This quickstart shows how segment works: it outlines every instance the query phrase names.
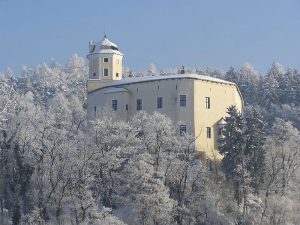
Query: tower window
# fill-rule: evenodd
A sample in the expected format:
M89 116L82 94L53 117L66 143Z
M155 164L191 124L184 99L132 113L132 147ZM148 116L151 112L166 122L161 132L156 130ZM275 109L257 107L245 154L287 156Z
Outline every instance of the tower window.
M180 95L180 107L186 107L186 95Z
M205 103L206 109L210 109L210 97L205 97Z
M158 97L157 100L157 107L158 109L163 108L163 98L162 97Z
M142 99L137 99L137 110L142 110Z
M128 104L126 104L126 111L128 111Z
M108 68L104 68L103 73L104 76L108 76Z
M180 136L184 136L186 133L186 125L180 125L179 130Z
M211 138L211 127L207 127L206 131L207 129L207 138Z
M118 103L117 100L112 100L112 110L115 111L116 111L118 107Z
M96 76L96 72L94 72L93 75L94 78Z
M104 59L103 57L103 62L106 63L110 62L109 61L109 60L106 56Z
M119 77L119 73L116 73L116 77Z

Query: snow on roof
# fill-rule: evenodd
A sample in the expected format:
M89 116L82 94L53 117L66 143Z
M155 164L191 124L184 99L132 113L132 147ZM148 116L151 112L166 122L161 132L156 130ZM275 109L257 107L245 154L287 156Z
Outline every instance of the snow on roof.
M116 48L118 48L116 44L110 41L108 38L104 37L101 44L103 46L112 46Z
M224 120L223 116L218 123L218 125L226 125L228 123Z
M216 78L202 75L194 74L176 74L176 75L156 76L138 77L121 79L123 80L113 81L112 83L108 84L104 87L98 88L89 92L90 93L91 93L100 89L111 87L114 87L113 91L114 90L119 90L123 89L123 91L128 91L124 88L121 88L117 86L124 85L138 83L156 81L160 80L175 79L194 79L206 81L210 82L226 84L235 86L241 98L242 98L242 96L238 87L235 83ZM95 80L91 79L90 82L98 82L101 80Z
M101 49L98 51L93 52L96 53L108 53L108 54L112 53L116 54L123 55L120 51L111 49Z
M128 90L124 88L111 88L107 89L104 93L105 94L111 93L122 92L128 92Z
M118 49L117 45L109 40L108 38L104 37L102 41L94 43L94 48L91 53L92 54L99 53L103 53L112 54L110 53L116 54L123 55Z
M235 85L234 83L223 80L216 78L202 75L194 74L176 74L176 75L156 76L139 77L131 78L126 78L121 80L115 81L114 81L106 87L111 86L115 86L129 84L154 81L160 80L175 79L195 79L200 80L213 82L218 83L222 83L231 85ZM94 81L98 81L100 80L96 80Z

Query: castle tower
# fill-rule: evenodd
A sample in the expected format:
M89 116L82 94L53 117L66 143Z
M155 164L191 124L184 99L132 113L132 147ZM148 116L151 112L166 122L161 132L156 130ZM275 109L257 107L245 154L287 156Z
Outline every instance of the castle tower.
M88 91L90 91L100 87L102 87L116 80L122 80L122 63L123 55L118 49L117 45L110 41L105 35L102 41L97 43L90 41L89 44L89 53L87 57L89 61L89 77L87 87L88 85Z

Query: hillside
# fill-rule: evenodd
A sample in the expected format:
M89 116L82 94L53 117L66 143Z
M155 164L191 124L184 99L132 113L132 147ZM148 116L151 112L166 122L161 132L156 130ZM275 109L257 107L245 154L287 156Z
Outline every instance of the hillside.
M222 161L208 161L201 159L194 147L194 139L188 134L181 136L172 121L164 115L158 113L148 114L144 112L138 113L128 121L117 120L109 110L103 110L93 124L88 127L86 112L86 79L88 75L87 67L81 57L73 55L65 66L55 62L39 65L33 68L24 67L21 76L15 76L11 69L0 74L0 208L0 224L26 225L87 224L101 224L194 225L244 225L248 224L269 225L300 224L299 212L300 208L300 76L299 72L293 69L284 70L283 66L274 62L266 74L259 74L248 63L238 69L230 68L225 72L215 69L184 68L191 73L219 78L236 83L242 93L245 103L245 112L241 115L233 107L229 107L224 135L224 139L220 140L220 151L224 156ZM166 69L158 72L153 64L144 72L134 72L127 68L124 72L125 77L152 76L163 76L176 73L181 69Z

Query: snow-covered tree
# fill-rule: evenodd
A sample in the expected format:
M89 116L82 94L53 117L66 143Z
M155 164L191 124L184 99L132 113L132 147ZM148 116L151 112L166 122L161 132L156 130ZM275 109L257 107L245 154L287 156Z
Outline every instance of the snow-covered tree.
M172 149L177 142L176 139L176 132L174 128L172 120L166 116L155 111L153 114L148 114L144 112L140 112L133 117L131 121L133 127L134 127L141 142L141 147L145 151L149 153L153 158L154 166L155 170L158 171L160 166L164 167L164 163L161 162L166 159L166 156Z
M273 63L269 71L262 81L261 88L262 93L261 104L265 105L266 107L270 109L273 105L275 105L279 103L280 95L280 80L283 79L283 69L281 65L276 63Z
M297 70L289 69L285 72L280 64L273 64L265 76L259 76L248 63L237 70L232 68L225 74L220 70L213 68L185 68L185 72L224 78L238 84L246 104L243 117L231 106L225 130L225 139L221 144L220 152L225 155L222 162L224 175L217 162L208 163L201 158L195 148L194 139L187 134L180 137L170 118L158 113L150 113L140 112L128 121L122 121L112 112L101 113L89 129L86 124L85 104L86 100L85 81L87 77L87 67L81 57L73 54L66 65L53 61L31 68L23 66L21 76L17 77L9 68L0 78L0 224L42 224L46 225L69 224L83 225L94 224L112 224L116 225L133 224L195 224L210 225L253 224L266 225L299 224L300 196L299 140L300 116L300 76ZM157 74L151 65L150 70L142 73L126 70L124 76L143 76ZM161 70L161 75L176 74L178 68ZM266 127L258 110L251 108L256 104L268 123ZM268 135L265 141L265 130ZM210 163L214 165L211 171ZM276 116L284 119L275 119Z
M126 164L129 159L130 155L133 154L135 144L136 140L136 135L132 127L128 123L114 119L112 115L108 113L102 113L102 117L97 119L93 127L93 137L95 141L94 154L92 166L93 168L93 175L95 179L96 190L97 194L101 196L104 206L111 208L114 207L114 200L116 192L115 190L117 186L116 177L117 172Z
M154 76L158 75L156 67L153 63L151 63L148 68L147 71L147 76Z
M238 83L240 89L243 94L244 92L244 96L243 96L247 104L252 104L256 102L257 102L258 96L258 86L259 78L256 72L253 67L249 64L244 64L240 70L240 77ZM236 82L238 81L234 81L232 82Z
M267 138L264 146L266 149L266 168L264 192L263 198L264 200L264 209L262 213L262 221L265 223L275 221L273 224L296 224L291 220L299 220L300 218L291 212L298 209L294 206L299 202L299 197L293 193L293 190L299 189L300 185L299 178L299 172L300 150L299 145L300 135L298 130L294 128L290 122L286 122L280 119L277 119L272 128L271 133ZM278 204L279 201L282 204Z
M164 178L163 174L156 170L154 166L153 157L149 153L145 152L136 156L134 159L130 160L128 165L126 167L124 181L127 185L126 191L129 195L133 204L134 202L135 222L137 224L147 224L152 225L165 224L163 225L173 224L173 210L175 201L170 198L168 188L164 184Z
M9 111L13 106L14 108L14 90L12 86L10 85L6 79L0 76L0 129L2 128L2 124L7 118Z
M95 212L93 217L89 224L91 223L91 224L116 225L126 225L126 223L125 223L113 214L111 209L109 208L104 208L100 211L102 212Z
M295 172L299 168L300 154L300 136L299 132L290 122L286 122L278 118L273 126L271 134L266 140L266 143L264 147L267 153L267 169L265 178L268 191L279 192L283 194L285 193L288 187L291 180L295 176Z
M206 212L205 201L205 191L204 184L206 180L206 176L204 168L199 155L196 151L194 144L195 139L187 134L186 135L178 138L178 144L173 148L172 153L169 157L169 168L166 174L166 184L170 189L171 197L176 200L177 204L175 211L175 220L177 224L196 224L201 221L199 219L204 216Z
M225 73L225 80L232 82L237 82L239 78L238 72L236 71L235 70L233 67L228 68L230 69Z

